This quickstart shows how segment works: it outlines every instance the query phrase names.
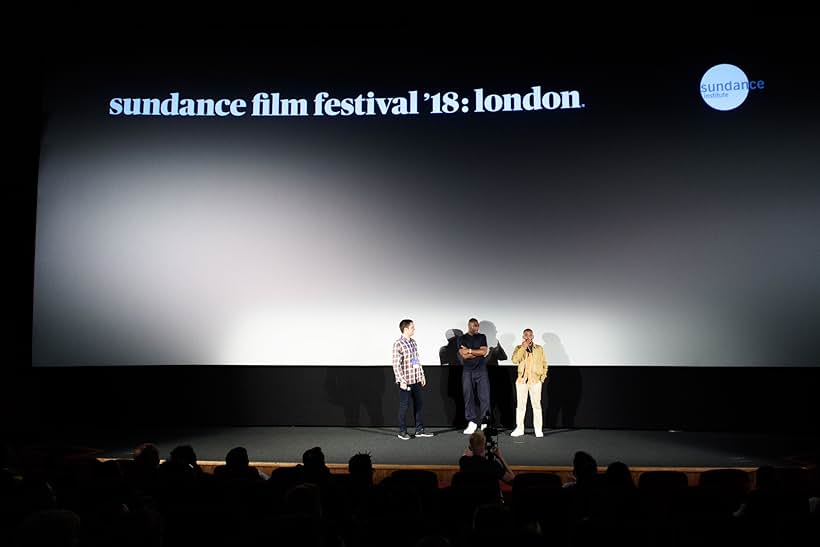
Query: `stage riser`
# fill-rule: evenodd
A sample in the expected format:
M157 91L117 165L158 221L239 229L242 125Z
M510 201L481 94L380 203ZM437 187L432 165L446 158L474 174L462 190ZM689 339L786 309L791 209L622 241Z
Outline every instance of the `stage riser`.
M374 469L374 483L377 484L397 470L429 470L435 472L438 478L439 487L446 487L450 485L453 475L460 469L456 466L386 465L375 464ZM669 471L682 472L686 474L689 486L698 486L701 473L715 468L702 467L694 468L682 467L678 468L666 467L651 468L647 467L630 469L634 483L638 484L642 474L651 471ZM549 473L558 475L563 483L574 481L573 471L572 467L560 466L512 466L514 473ZM280 467L292 467L298 464L294 462L250 462L251 465L269 476L274 470ZM207 473L212 474L215 467L225 464L218 461L199 461L199 466ZM346 464L328 464L331 473L343 475L348 473ZM744 471L749 475L749 482L750 488L755 488L755 468L742 467L737 469ZM606 471L606 467L599 467L597 471L601 474ZM109 458L99 458L102 462Z

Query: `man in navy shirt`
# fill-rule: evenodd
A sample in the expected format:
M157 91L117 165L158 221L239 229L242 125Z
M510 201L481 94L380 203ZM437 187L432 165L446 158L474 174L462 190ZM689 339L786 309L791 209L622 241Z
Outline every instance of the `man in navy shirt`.
M468 333L460 336L457 342L459 359L463 365L462 383L465 405L465 417L468 421L467 427L462 433L471 434L475 432L481 422L481 430L486 427L485 417L489 414L490 404L490 396L489 377L487 369L487 357L489 353L486 336L479 333L479 321L472 317L468 322ZM478 409L476 403L476 395L478 399Z

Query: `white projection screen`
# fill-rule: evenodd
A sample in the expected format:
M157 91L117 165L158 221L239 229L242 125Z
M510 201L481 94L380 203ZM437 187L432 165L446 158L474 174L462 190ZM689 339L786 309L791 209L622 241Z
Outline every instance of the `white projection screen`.
M142 365L388 366L400 319L412 318L424 364L439 365L439 349L476 316L490 343L511 352L524 328L531 328L553 364L632 366L817 366L820 310L820 131L816 72L800 60L735 46L731 53L706 47L689 56L640 48L605 57L580 51L560 56L531 51L334 48L237 48L222 53L191 47L177 54L159 48L56 56L46 69L37 207L32 362L46 367Z

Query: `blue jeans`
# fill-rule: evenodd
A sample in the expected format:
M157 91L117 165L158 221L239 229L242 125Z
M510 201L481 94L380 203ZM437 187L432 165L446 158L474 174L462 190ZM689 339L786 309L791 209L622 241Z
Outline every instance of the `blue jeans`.
M400 432L407 432L406 418L406 414L409 407L411 397L412 397L415 416L415 431L419 432L424 430L423 419L422 413L423 409L422 387L420 383L409 384L409 390L403 390L397 386L400 392L399 411L399 426Z
M485 366L474 370L463 370L462 377L462 382L465 405L465 417L468 422L481 423L489 413L490 407L490 388L489 375ZM478 397L478 412L476 409L476 394Z

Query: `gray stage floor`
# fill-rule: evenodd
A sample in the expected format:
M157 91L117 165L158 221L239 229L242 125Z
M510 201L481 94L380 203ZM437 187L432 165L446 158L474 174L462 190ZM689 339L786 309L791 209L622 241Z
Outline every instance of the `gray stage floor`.
M429 429L437 436L404 441L397 438L395 429L385 428L305 427L211 427L205 428L155 431L75 433L72 437L72 444L91 448L99 457L129 457L134 447L143 442L152 442L159 445L162 457L167 457L173 446L191 444L200 460L222 460L231 447L245 446L252 461L285 463L300 462L303 451L315 446L322 447L328 463L346 464L350 456L358 452L369 452L377 464L456 465L469 438L459 430L437 428ZM570 466L574 451L583 450L593 455L601 466L605 466L614 461L622 461L631 467L757 467L763 465L786 467L817 465L820 441L813 435L576 429L546 431L543 438L536 438L530 433L523 437L511 438L506 431L499 434L498 441L510 465L535 466Z

